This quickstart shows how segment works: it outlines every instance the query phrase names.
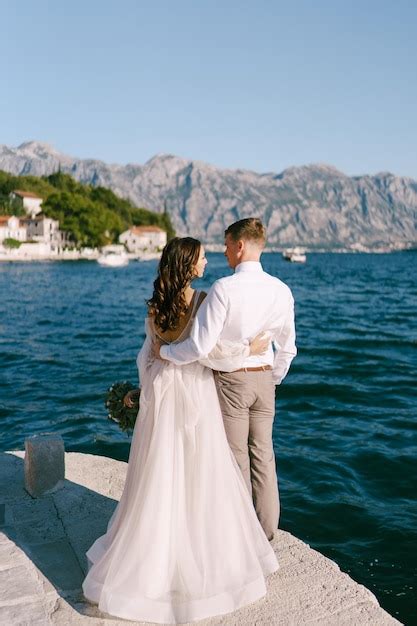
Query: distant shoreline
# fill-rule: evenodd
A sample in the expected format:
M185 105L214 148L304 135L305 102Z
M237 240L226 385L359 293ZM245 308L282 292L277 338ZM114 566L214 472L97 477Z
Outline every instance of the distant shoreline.
M307 245L298 244L275 247L277 246L272 246L265 248L264 253L277 253L281 254L290 248L296 247L302 249L306 254L321 253L375 253L380 254L385 253L409 251L417 250L417 242L409 242L405 243L399 242L398 243L386 244L382 244L378 246L371 247L360 244L354 244L349 247L311 247ZM225 247L221 244L205 244L206 251L211 252L223 252Z
M103 253L97 249L68 250L61 252L55 252L47 254L29 254L26 250L23 254L19 253L19 249L12 249L8 251L0 251L0 262L25 262L62 261L96 261ZM157 253L147 253L142 254L126 253L126 257L131 261L142 261L153 260L160 257Z
M68 252L64 253L57 253L43 256L39 255L19 255L15 249L6 253L0 252L0 263L15 262L27 263L32 262L59 261L96 261L100 254L98 251L93 253L85 254L81 251ZM331 248L327 249L323 248L311 249L307 247L302 248L307 254L384 254L398 252L412 252L417 250L417 244L405 246L394 244L396 245L371 248L362 247L352 248ZM207 244L205 247L207 252L214 253L223 253L225 246L218 244ZM155 255L146 256L128 255L129 260L141 262L148 261L156 259ZM282 254L287 248L279 248L271 247L265 249L263 253L272 254Z

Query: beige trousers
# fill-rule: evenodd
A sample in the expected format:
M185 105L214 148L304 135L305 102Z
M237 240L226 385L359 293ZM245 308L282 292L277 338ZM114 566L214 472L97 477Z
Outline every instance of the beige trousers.
M279 496L272 436L272 430L275 411L275 387L270 370L251 372L214 372L215 380L228 442L243 475L249 491L252 495L256 513L268 539L272 539L278 526L279 516Z

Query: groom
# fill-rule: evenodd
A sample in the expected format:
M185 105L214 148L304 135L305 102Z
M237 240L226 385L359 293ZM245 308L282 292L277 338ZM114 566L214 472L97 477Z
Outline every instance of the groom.
M261 331L271 332L272 344L264 354L247 358L242 369L229 373L217 371L214 375L228 441L252 496L257 515L268 539L272 539L279 522L279 498L272 435L272 430L275 411L275 385L279 385L287 373L292 360L296 356L294 314L294 301L290 290L282 281L264 272L260 263L260 257L265 246L266 232L262 222L256 218L246 218L232 224L225 232L225 255L231 268L235 270L234 274L215 281L198 312L190 337L181 343L161 346L160 357L181 365L195 361L209 354L219 339L241 342L254 337Z

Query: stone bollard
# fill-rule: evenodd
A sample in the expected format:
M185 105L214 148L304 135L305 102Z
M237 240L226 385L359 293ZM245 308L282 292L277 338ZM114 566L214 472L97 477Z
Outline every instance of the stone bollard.
M25 455L24 462L25 488L32 497L38 497L55 491L59 489L64 485L65 473L65 451L63 438L59 435L46 433L44 434L31 436L25 440Z

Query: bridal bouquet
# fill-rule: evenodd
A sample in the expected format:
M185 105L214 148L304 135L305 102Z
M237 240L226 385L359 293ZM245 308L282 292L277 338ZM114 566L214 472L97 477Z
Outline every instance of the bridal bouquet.
M135 387L128 381L114 383L107 391L106 396L105 403L108 413L108 418L118 424L122 431L126 431L133 430L139 409L140 390ZM135 392L131 394L133 403L133 407L129 408L124 405L123 400L126 394L131 391Z

